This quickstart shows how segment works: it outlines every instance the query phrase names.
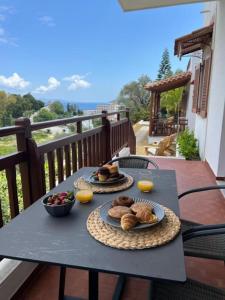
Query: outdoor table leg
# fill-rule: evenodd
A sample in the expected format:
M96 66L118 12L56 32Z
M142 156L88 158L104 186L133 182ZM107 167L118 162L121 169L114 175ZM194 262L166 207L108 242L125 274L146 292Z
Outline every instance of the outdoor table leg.
M98 298L98 273L97 271L89 270L89 298L87 299L92 300L97 300Z
M58 300L63 300L64 298L65 281L66 272L66 268L64 267L60 267L60 273L59 288Z
M113 300L117 300L121 299L122 295L123 292L125 287L126 281L126 276L122 275L121 274L118 278L115 290L113 296Z

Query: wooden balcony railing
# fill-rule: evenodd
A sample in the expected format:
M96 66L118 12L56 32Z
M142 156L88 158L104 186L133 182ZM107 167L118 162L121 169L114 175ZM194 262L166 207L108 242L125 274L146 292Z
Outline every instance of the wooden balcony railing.
M80 168L86 166L99 166L106 162L116 155L125 147L130 147L130 152L135 155L136 143L135 137L129 117L129 110L109 113L103 110L102 114L90 116L82 116L30 124L29 118L23 118L17 119L14 126L0 129L0 137L14 135L16 135L17 147L17 152L0 158L0 171L4 171L7 183L10 217L15 217L19 212L18 187L18 176L21 183L22 210L26 208L40 197L45 194L47 190L52 188L76 171ZM76 124L76 133L44 144L38 145L32 136L32 132L38 130L66 124ZM82 121L97 119L101 119L101 124L99 127L85 131L82 130ZM0 197L0 227L4 225L2 207L1 194ZM116 114L116 121L111 122L108 117Z

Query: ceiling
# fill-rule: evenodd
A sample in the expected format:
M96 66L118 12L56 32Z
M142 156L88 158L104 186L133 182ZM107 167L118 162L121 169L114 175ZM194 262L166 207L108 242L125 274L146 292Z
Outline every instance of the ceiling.
M138 10L152 8L167 6L169 6L181 4L193 3L202 2L206 2L205 0L119 0L120 4L122 7L124 11ZM207 0L207 2L211 1L214 1L212 0Z

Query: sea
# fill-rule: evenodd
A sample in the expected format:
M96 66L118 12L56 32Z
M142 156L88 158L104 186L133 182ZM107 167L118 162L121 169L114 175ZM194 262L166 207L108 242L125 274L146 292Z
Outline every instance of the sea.
M99 102L94 103L96 102L79 102L81 103L77 102L79 103L75 103L79 108L81 110L95 110L98 104L99 105L103 104L107 104L110 102L101 103L103 102L97 103Z
M53 101L60 101L63 105L65 110L66 108L68 103L75 104L77 105L80 110L95 110L98 104L99 105L104 104L108 104L112 101L98 102L75 102L62 99L53 99L55 100L47 99L42 99L45 103L47 105Z

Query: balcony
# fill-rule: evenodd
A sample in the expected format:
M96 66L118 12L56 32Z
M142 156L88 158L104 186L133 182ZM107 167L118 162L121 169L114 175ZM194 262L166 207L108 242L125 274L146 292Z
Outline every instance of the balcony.
M117 117L116 122L110 122L107 117L111 115L106 112L89 118L101 118L102 125L94 129L82 132L82 121L88 117L82 117L32 124L27 119L18 120L17 125L11 128L0 129L0 137L16 133L17 141L17 153L0 158L0 169L5 171L8 185L9 197L9 206L12 218L19 214L19 208L16 178L16 174L20 173L23 193L23 208L27 207L47 191L69 176L78 169L84 166L94 166L99 165L115 156L125 147L130 147L131 153L135 154L135 137L130 123L128 111L114 113ZM211 223L224 223L225 215L225 205L224 198L218 190L185 197L187 198L180 200L181 217L204 224ZM178 189L179 193L191 188L216 184L215 178L206 162L161 158L154 158L161 169L171 169L176 171ZM49 267L41 266L20 289L13 298L15 300L57 299L59 269L53 266ZM188 276L216 287L225 288L225 270L223 262L196 258L186 258L186 267ZM66 123L76 123L76 133L69 137L64 138L38 146L32 138L32 132L39 129ZM74 269L68 269L66 281L66 294L86 298L88 289L87 272ZM148 287L148 280L130 278L122 299L147 299ZM112 299L117 277L114 275L100 274L100 299ZM4 222L0 208L0 216L1 226ZM37 173L39 173L39 181L37 185Z
M219 191L212 191L188 196L180 202L181 216L187 219L205 224L214 223L224 223L225 217L225 205L224 198ZM207 163L198 161L191 161L163 158L157 158L156 160L160 168L176 170L178 189L179 193L191 188L216 184L215 178ZM52 267L46 267L30 281L29 285L24 288L21 293L16 296L13 300L21 300L19 299L30 300L48 299L50 300L57 299L58 286L59 268L50 266ZM225 270L223 261L195 258L186 258L186 263L187 275L192 278L216 287L225 288ZM72 296L87 298L88 281L87 272L73 269L69 269L66 280L66 294ZM130 299L128 300L147 299L148 291L148 280L130 278L122 298L123 300ZM115 287L117 277L114 275L100 274L100 299L112 299L113 292Z

